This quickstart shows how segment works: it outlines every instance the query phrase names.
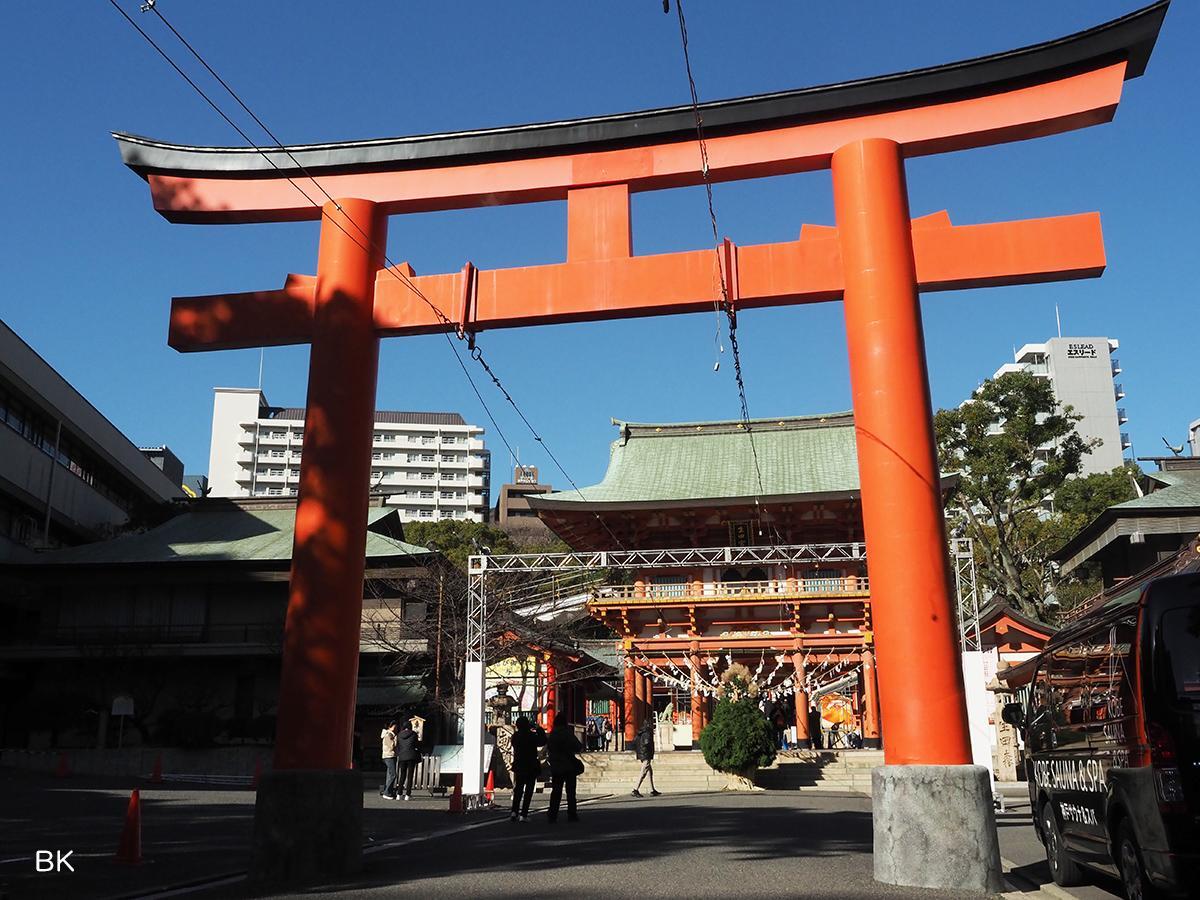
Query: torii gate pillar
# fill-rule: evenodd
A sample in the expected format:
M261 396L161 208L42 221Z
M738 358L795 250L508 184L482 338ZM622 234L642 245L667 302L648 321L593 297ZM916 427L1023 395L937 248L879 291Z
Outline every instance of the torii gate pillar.
M361 869L362 821L362 778L352 767L352 745L360 642L367 512L379 342L373 318L376 276L383 263L387 220L374 202L342 199L323 208L313 312L314 338L311 348L300 484L281 670L274 769L260 781L255 818L253 880L269 886L322 874L348 874Z
M922 886L950 885L990 892L1003 891L990 781L986 768L973 766L958 649L920 308L902 151L892 140L869 138L840 147L832 156L834 202L845 282L844 303L865 533L880 678L881 713L886 724L885 766L873 770L874 875L881 882Z

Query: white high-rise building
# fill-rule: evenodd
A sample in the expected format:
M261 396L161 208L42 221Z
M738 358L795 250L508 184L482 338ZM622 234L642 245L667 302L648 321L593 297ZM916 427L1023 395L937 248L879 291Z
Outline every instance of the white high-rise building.
M486 521L490 504L490 456L481 438L485 429L467 423L458 413L377 411L375 415L371 492L385 497L385 504L399 508L403 522L451 519ZM212 497L287 496L296 494L299 481L305 409L270 407L259 389L215 388L208 477Z
M1015 353L1015 361L1001 367L993 377L1007 373L1023 371L1050 381L1059 405L1072 407L1073 414L1083 417L1076 424L1076 431L1086 442L1098 437L1102 442L1083 458L1082 475L1108 472L1124 463L1124 451L1131 446L1128 435L1120 430L1128 420L1124 409L1116 404L1125 397L1122 385L1114 380L1122 370L1112 354L1119 348L1119 341L1103 337L1057 337L1042 343L1024 345Z

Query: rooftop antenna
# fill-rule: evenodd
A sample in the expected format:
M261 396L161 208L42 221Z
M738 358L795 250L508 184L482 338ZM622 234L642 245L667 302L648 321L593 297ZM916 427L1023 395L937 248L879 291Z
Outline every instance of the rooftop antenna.
M1061 339L1062 335L1061 319L1059 309L1059 305L1055 303L1056 324L1057 324L1058 337Z
M258 389L261 394L263 386L263 373L265 353L265 346L260 349L260 357L258 377Z

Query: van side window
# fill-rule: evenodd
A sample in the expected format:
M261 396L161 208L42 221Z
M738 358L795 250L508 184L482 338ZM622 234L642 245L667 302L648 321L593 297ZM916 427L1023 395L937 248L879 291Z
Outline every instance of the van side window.
M1107 749L1116 754L1111 762L1115 765L1127 765L1127 758L1118 752L1136 738L1135 726L1136 704L1134 693L1133 650L1137 620L1135 616L1128 616L1110 624L1096 634L1087 663L1087 678L1089 689L1089 720L1093 723L1090 732L1090 740L1094 747Z
M1055 744L1058 748L1085 747L1087 743L1087 727L1088 693L1085 673L1090 641L1086 638L1055 649L1051 656L1049 687L1055 736Z
M1049 656L1043 656L1039 663L1038 669L1032 681L1029 703L1028 736L1031 752L1051 747L1052 719L1049 697Z

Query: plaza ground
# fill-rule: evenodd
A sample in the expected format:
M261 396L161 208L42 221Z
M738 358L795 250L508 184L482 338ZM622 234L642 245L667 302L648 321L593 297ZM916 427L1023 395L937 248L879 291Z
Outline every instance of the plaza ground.
M364 872L338 885L306 891L305 896L374 897L670 897L697 896L871 898L949 897L953 894L881 886L872 881L870 799L861 796L773 791L750 793L682 794L639 800L626 796L599 796L581 804L581 822L549 824L536 813L528 824L512 825L502 813L487 811L460 817L447 815L445 798L419 797L409 803L382 800L371 784L365 790L364 828L367 840ZM0 774L0 898L53 897L60 900L146 896L192 884L196 888L173 896L216 897L247 896L235 877L245 869L252 826L254 792L186 784L150 785L132 780L60 779L6 770ZM1040 847L1029 824L1027 804L1011 803L999 819L1002 856L1016 867L1010 897L1065 896L1036 889L1050 879ZM133 868L112 861L131 787L142 788L144 864ZM73 850L74 873L36 875L32 855L38 849ZM1116 882L1100 879L1064 894L1084 900L1121 896ZM534 808L544 807L544 795L537 795Z

